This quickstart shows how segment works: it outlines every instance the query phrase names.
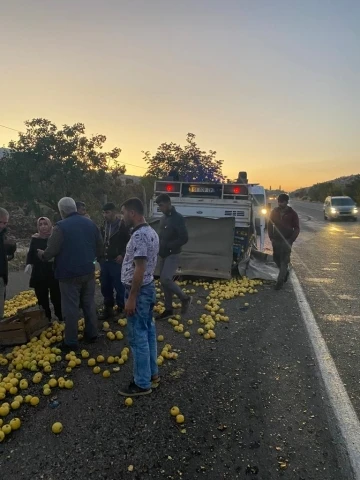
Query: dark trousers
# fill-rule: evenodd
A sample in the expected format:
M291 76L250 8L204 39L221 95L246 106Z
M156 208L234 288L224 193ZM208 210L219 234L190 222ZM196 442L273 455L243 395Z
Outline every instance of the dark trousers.
M59 321L62 321L61 296L58 280L57 282L55 279L49 282L51 283L45 281L43 282L36 283L34 287L36 296L39 304L45 311L47 318L51 319L51 312L49 300L49 292L50 294L50 298L53 305L55 314Z
M125 292L124 287L121 281L121 271L122 265L117 263L114 261L106 261L101 264L100 282L101 284L101 292L104 298L104 303L105 307L111 308L115 305L114 298L114 289L116 296L116 303L119 308L124 308L124 296Z
M65 345L76 348L78 344L78 322L80 315L79 306L80 304L84 314L85 326L84 334L86 338L91 339L96 337L98 332L97 318L95 300L95 277L90 276L76 278L69 281L60 281L61 298L63 315L65 323Z
M283 283L287 274L290 261L292 245L291 243L284 239L273 239L272 243L273 249L273 257L274 261L279 269L280 270L278 278L278 283Z

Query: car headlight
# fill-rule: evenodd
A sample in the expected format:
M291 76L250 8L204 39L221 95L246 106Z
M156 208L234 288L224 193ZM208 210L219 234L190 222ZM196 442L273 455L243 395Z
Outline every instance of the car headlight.
M337 210L336 209L332 207L331 209L331 213L335 213L333 214L337 213Z
M267 214L267 209L265 208L264 207L261 211L262 214L265 215Z
M358 208L354 207L353 209L353 213L358 213Z

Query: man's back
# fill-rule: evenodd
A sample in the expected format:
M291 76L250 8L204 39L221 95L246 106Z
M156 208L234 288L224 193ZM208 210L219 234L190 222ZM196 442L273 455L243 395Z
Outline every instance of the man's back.
M90 219L75 213L57 223L56 227L60 229L63 239L61 249L56 258L55 276L59 279L72 278L87 275L95 271L95 262L97 255L97 248L100 236L98 229L94 223Z

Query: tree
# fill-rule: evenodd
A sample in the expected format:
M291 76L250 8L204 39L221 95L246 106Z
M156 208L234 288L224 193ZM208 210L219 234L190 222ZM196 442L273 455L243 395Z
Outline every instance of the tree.
M117 161L121 151L118 147L108 152L102 150L107 137L103 135L97 135L85 136L85 125L79 122L71 126L65 125L60 129L49 120L39 118L25 122L26 132L20 133L17 141L12 141L8 144L13 153L2 160L0 175L4 175L6 186L13 200L29 204L35 209L40 203L57 211L57 201L64 196L70 196L80 199L93 195L99 195L106 192L111 186L125 171L125 167Z
M148 165L148 169L146 175L160 179L168 175L170 171L175 171L181 179L188 181L219 182L225 180L222 171L223 160L216 159L216 151L211 150L207 153L199 148L195 141L195 135L189 132L186 138L186 145L183 147L174 143L164 143L159 146L155 155L152 156L148 151L144 152L144 159Z
M360 205L360 175L356 175L348 185L346 185L344 193L349 196L359 205Z
M334 182L324 182L316 184L309 188L308 193L310 200L323 202L327 196L334 196L343 195L343 188L338 184Z

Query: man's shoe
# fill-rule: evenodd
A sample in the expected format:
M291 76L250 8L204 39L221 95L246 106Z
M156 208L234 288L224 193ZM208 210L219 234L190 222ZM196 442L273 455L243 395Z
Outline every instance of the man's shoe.
M96 336L92 337L90 337L84 336L84 343L88 344L92 344L96 342L98 338L97 334Z
M155 317L155 320L165 320L171 318L173 315L173 310L165 310L164 312L160 314Z
M147 395L152 393L152 389L151 388L147 389L143 389L139 387L133 382L131 382L128 386L120 390L119 393L121 396L130 397L142 396Z
M181 302L182 304L181 310L181 314L184 315L187 313L192 302L193 298L194 297L190 296L189 297Z
M285 284L288 280L290 272L291 271L287 270L284 280L284 282Z
M156 376L158 377L154 379L151 379L151 388L154 389L158 387L159 387L161 380L160 376Z
M79 352L79 346L77 345L70 346L65 343L65 341L63 341L59 346L59 347L63 353L68 353L72 352L72 351L76 353L78 350Z
M99 318L100 320L104 321L108 319L113 317L114 315L114 311L112 307L104 307L103 311L100 313Z

